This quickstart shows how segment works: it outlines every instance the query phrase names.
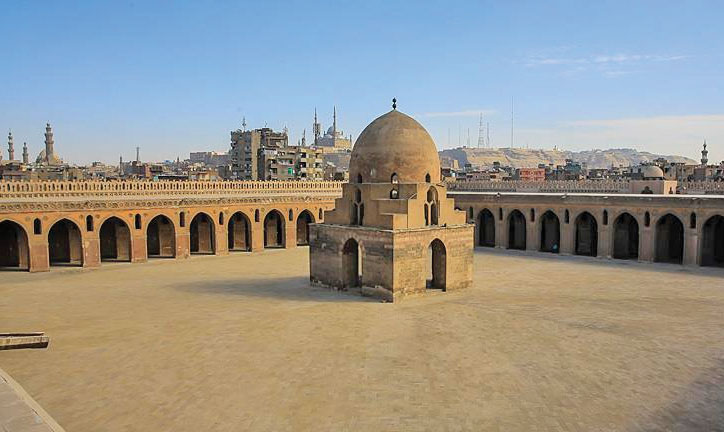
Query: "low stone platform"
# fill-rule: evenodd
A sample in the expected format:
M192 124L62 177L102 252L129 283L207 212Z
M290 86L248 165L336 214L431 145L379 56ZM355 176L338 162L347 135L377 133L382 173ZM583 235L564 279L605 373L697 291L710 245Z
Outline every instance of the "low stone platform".
M0 333L0 350L18 349L37 348L47 348L49 341L49 337L42 332L31 332L29 333Z

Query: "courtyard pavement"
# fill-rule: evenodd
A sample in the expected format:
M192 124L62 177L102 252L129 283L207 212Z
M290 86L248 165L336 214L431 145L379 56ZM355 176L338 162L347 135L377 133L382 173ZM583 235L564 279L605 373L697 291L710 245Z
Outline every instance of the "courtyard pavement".
M452 431L724 431L724 271L720 269L687 269L680 266L614 262L607 260L476 249L473 289L417 298L394 304L309 287L307 248L217 257L203 256L180 261L158 260L143 264L112 263L97 270L64 269L43 273L2 272L0 286L0 332L43 331L52 339L47 350L0 351L0 365L67 431L336 431L429 430Z

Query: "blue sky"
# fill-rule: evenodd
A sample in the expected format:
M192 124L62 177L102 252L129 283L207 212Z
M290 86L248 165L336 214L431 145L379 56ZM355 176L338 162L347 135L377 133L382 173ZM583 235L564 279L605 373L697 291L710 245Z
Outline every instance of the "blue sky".
M511 97L515 105L515 146L577 149L626 147L698 157L703 138L709 140L711 160L724 160L724 5L721 1L657 2L650 1L472 2L369 1L353 2L109 1L42 2L14 0L1 2L0 130L12 129L18 148L26 140L33 156L41 150L45 121L52 121L60 156L74 162L130 160L140 145L142 160L157 160L188 157L189 151L228 149L229 131L239 127L244 115L250 127L288 127L295 143L305 127L309 137L315 105L325 128L331 124L332 105L337 105L340 128L356 137L371 120L390 109L390 99L397 96L399 109L416 117L431 133L440 149L466 143L469 128L471 145L477 144L479 113L490 123L492 146L509 146Z

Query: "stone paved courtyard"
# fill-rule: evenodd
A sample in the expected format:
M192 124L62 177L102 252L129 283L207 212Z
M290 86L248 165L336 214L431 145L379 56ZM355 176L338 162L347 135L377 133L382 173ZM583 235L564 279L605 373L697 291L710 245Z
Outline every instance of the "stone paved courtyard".
M218 257L196 257L183 261L157 261L139 265L113 264L94 271L67 269L41 274L3 273L0 288L0 328L4 331L44 331L52 338L48 350L0 351L0 364L68 431L414 430L559 431L681 431L724 430L724 271L611 261L476 249L474 288L465 292L435 295L389 304L308 287L308 250L302 248Z

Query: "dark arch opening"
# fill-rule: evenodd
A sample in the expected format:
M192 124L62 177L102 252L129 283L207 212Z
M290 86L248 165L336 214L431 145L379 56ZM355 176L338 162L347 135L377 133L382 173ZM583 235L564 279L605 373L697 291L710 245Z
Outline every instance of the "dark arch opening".
M703 226L701 258L701 265L705 266L724 267L724 217L717 215L708 219Z
M224 213L222 212L220 212L218 216L218 221L219 225L223 225L224 223Z
M524 215L517 209L512 211L508 217L508 249L526 250L526 223Z
M21 225L12 221L7 220L0 222L0 269L5 270L29 270L29 244L27 234Z
M318 218L320 221L321 222L323 218L323 209L320 208L318 211Z
M215 229L213 220L210 216L202 212L195 215L190 224L190 252L193 254L215 254Z
M141 215L140 214L136 214L134 218L134 223L135 229L140 230L142 227L141 219Z
M91 215L87 215L89 216L86 216L86 230L90 232L92 232L94 229L94 220L92 216Z
M552 211L549 210L544 213L540 219L540 234L541 238L540 243L540 252L559 253L560 251L560 222L558 216Z
M114 216L105 220L101 226L99 234L100 240L101 261L122 261L131 262L131 235L130 230L127 224L119 218Z
M613 243L613 258L618 259L629 259L634 260L638 259L639 239L639 228L638 223L634 217L628 213L623 213L618 216L614 222Z
M49 260L51 266L58 265L82 266L83 262L83 253L81 232L76 224L67 219L61 219L52 226L48 233Z
M435 239L430 244L427 249L428 261L428 275L426 281L426 289L439 289L445 291L446 285L446 249L442 241Z
M429 173L427 173L425 177L425 181L426 183L430 183L431 181L431 177Z
M296 224L296 228L297 246L304 246L309 245L309 224L314 223L314 219L310 211L304 210L298 215Z
M149 222L146 229L147 237L147 253L149 258L171 258L175 257L176 250L175 239L175 227L171 220L166 215L158 215ZM182 212L180 216L184 214Z
M684 228L682 223L679 218L671 214L667 214L659 219L656 225L656 248L655 261L658 262L679 264L683 263Z
M357 183L363 183L363 179L361 174L358 174L357 177Z
M359 246L356 240L350 238L344 244L342 252L342 267L343 279L342 284L343 288L360 287L362 279L361 274L361 255Z
M593 257L597 256L598 233L596 220L589 212L583 212L576 218L575 225L575 255L591 256Z
M494 217L491 211L487 209L483 209L479 214L478 221L478 242L479 246L488 247L495 247L495 224Z
M39 235L42 234L42 223L40 219L36 218L35 220L34 218L33 230L35 235Z
M276 210L272 210L264 217L264 248L284 248L284 220L280 212Z
M231 251L251 251L250 226L250 222L247 216L242 212L237 212L231 216L228 222L228 249Z
M428 212L429 210L429 219L426 214L426 225L438 225L439 209L437 190L433 187L429 187L426 198L429 205L425 204L425 211ZM471 215L469 220L473 220L473 216ZM472 206L471 209L472 212Z
M394 172L391 176L391 183L396 184L400 183L399 182L398 175L395 173Z

